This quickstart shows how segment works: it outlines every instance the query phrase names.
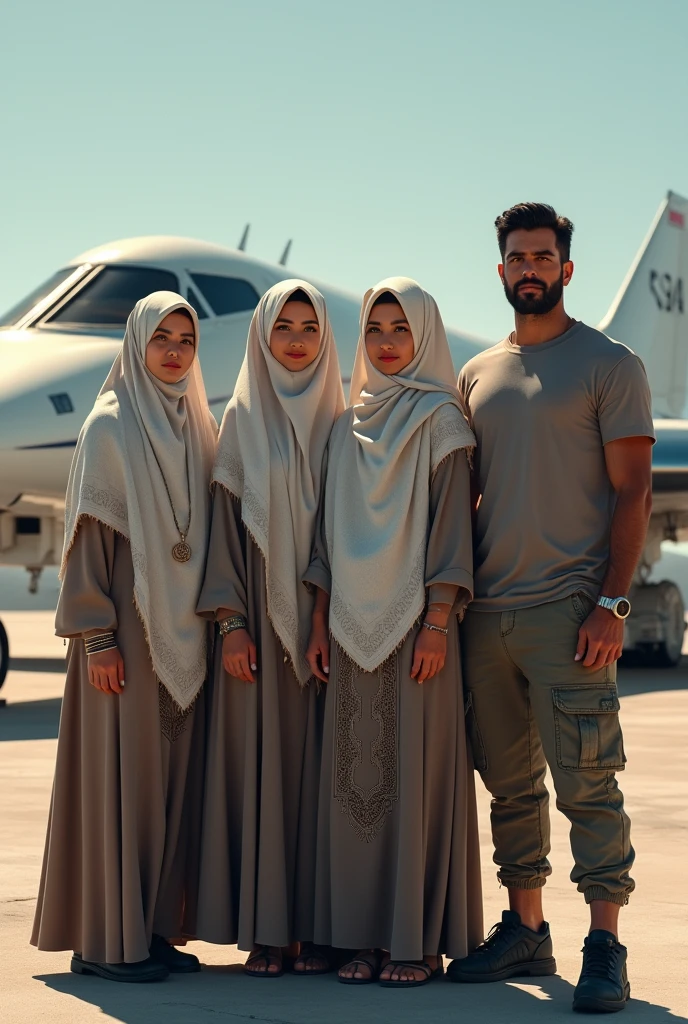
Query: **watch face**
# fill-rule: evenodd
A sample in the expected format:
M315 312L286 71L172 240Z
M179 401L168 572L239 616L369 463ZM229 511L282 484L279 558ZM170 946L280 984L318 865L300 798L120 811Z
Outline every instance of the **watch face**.
M630 603L627 599L623 598L616 603L615 610L616 615L620 618L625 618L629 615L631 608Z

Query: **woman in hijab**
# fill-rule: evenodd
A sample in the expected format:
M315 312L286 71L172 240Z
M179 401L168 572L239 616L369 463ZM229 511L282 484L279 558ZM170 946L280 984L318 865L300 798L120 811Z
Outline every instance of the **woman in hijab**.
M293 967L299 973L324 973L329 967L328 955L312 946L317 799L323 700L305 657L313 599L301 580L309 565L320 493L323 457L332 425L345 406L338 359L323 296L305 281L287 280L272 287L259 302L250 325L246 355L222 423L213 480L215 485L208 562L198 612L218 622L205 794L199 903L199 938L252 951L243 969L254 978L280 977L287 946L299 940L302 950Z
M482 930L479 854L472 766L466 748L457 618L472 596L472 569L469 461L475 442L463 414L445 331L434 299L409 278L390 278L371 289L364 298L349 410L336 423L328 447L329 468L314 557L306 578L318 587L308 658L315 674L328 679L319 808L314 937L318 942L360 951L338 973L343 983L414 987L442 974L442 954L470 949Z
M202 687L207 673L207 625L194 614L204 568L209 526L209 486L217 429L209 409L197 356L199 330L195 310L176 293L156 292L138 302L129 317L122 348L80 433L70 473L66 501L62 586L56 617L56 633L70 640L52 803L32 943L45 950L73 949L72 971L127 982L162 980L171 972L198 971L198 958L175 949L168 940L194 934L203 751Z

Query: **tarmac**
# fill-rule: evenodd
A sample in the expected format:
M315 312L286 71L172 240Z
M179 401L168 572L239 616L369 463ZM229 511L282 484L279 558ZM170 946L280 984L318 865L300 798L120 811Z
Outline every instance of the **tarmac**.
M62 641L51 635L53 612L20 610L0 614L9 633L13 662L1 695L8 703L0 709L0 1021L4 1024L120 1022L127 1024L217 1024L250 1021L272 1024L432 1024L441 1020L485 1024L535 1024L572 1019L571 998L580 967L582 941L587 929L585 904L568 878L571 867L567 821L553 810L553 874L544 894L554 940L559 973L551 978L469 986L438 981L416 991L391 990L372 985L360 989L339 985L334 974L307 979L287 975L268 984L242 975L240 966L245 956L234 947L189 943L204 965L202 973L147 986L125 985L69 974L69 954L39 952L28 943L34 913L54 764L64 672ZM629 948L629 974L633 994L624 1017L631 1024L664 1024L688 1018L688 898L681 880L688 850L688 657L676 670L621 670L619 680L628 768L620 778L632 820L637 890L621 918L621 939ZM488 822L489 802L478 777L486 928L497 921L507 901L495 878Z

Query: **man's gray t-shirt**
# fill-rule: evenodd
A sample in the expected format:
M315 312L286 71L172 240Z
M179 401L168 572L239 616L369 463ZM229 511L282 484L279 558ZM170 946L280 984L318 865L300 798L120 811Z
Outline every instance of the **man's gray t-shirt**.
M543 344L518 347L507 339L470 360L460 373L458 386L468 407L478 443L475 468L482 497L477 511L475 528L474 601L470 608L480 611L505 611L555 601L582 590L596 600L606 569L615 496L606 470L603 447L609 441L632 436L654 437L649 386L642 362L629 348L578 322L563 335Z

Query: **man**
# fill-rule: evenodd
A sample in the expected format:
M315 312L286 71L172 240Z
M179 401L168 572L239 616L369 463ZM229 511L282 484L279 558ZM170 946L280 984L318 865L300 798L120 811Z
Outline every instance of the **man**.
M654 440L649 388L642 363L629 349L566 314L562 297L575 269L570 259L571 222L545 204L523 203L508 210L495 221L502 260L498 267L507 299L515 310L515 330L503 341L469 361L458 379L476 433L475 596L462 628L468 723L476 766L492 796L491 818L498 877L508 891L510 907L484 944L448 969L453 981L492 981L516 975L544 975L556 972L549 927L543 918L542 889L550 872L548 798L543 778L549 764L560 808L571 821L572 877L590 907L591 927L584 944L583 968L574 995L574 1010L605 1012L623 1009L630 993L626 971L626 948L618 942L618 914L635 886L629 874L634 858L627 817L614 773L625 765L616 682L616 662L622 651L623 621L631 609L627 596L643 545L651 506L651 447Z

